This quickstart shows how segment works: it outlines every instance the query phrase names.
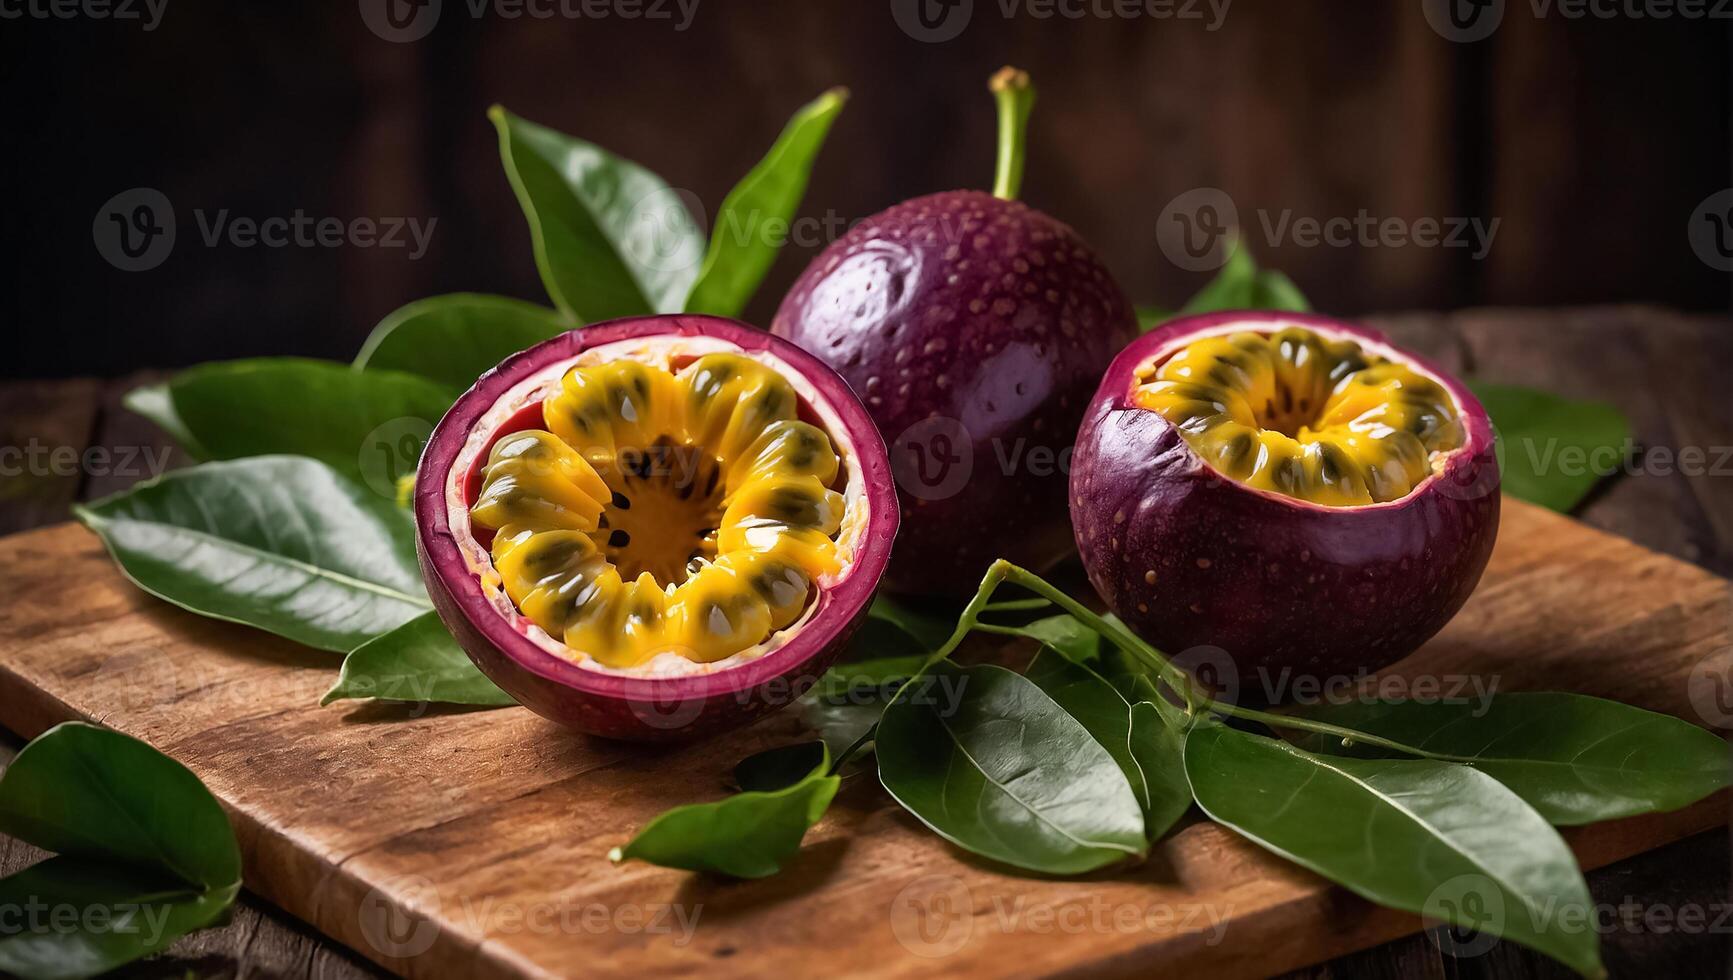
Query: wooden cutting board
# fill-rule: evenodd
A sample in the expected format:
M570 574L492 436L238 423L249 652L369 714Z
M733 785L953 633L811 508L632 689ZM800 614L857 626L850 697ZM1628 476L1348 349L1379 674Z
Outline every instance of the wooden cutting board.
M124 580L88 531L63 525L0 540L0 725L29 737L65 719L92 719L144 738L192 768L229 808L245 855L247 887L388 968L411 976L684 975L924 974L935 969L1018 975L1208 970L1211 976L1259 976L1327 959L1420 929L1418 918L1371 906L1199 819L1166 838L1144 865L1066 881L1020 876L985 864L949 846L895 806L868 775L851 778L790 869L762 882L731 882L634 864L611 866L604 854L665 807L723 796L727 771L747 753L802 737L792 712L708 744L675 750L621 746L563 730L523 710L426 712L388 704L316 707L338 661L243 627L202 619L144 595ZM1727 676L1729 583L1699 569L1509 499L1497 551L1475 597L1438 638L1384 676L1496 682L1497 690L1560 689L1605 696L1712 725L1733 721L1733 700L1714 682ZM1585 866L1599 866L1725 822L1725 793L1684 811L1599 825L1567 833Z

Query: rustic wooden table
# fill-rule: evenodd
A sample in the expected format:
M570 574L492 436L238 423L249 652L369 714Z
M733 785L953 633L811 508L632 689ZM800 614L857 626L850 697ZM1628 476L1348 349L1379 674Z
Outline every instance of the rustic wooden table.
M1733 351L1733 322L1645 307L1602 307L1568 310L1479 310L1447 315L1412 314L1374 318L1396 341L1470 377L1529 384L1574 397L1614 403L1632 419L1642 465L1598 488L1577 515L1587 522L1726 575L1733 574L1733 495L1724 488L1733 470ZM162 433L120 407L120 395L149 376L108 381L78 380L0 384L0 535L66 519L71 502L100 497L185 460L167 449ZM1733 903L1728 894L1729 848L1726 833L1718 830L1600 870L1588 876L1593 894L1605 913L1605 958L1612 976L1704 977L1727 974ZM119 972L132 977L372 978L380 972L358 955L324 939L272 907L246 895L229 925L187 937L162 956ZM1423 934L1298 972L1293 977L1567 977L1564 967L1505 942L1471 958L1454 958ZM0 835L0 876L41 859L36 849ZM0 762L16 751L20 740L0 731Z

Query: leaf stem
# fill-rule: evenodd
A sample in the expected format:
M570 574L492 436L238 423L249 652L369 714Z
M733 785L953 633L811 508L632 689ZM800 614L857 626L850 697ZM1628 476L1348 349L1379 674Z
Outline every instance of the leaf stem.
M1309 731L1373 745L1420 757L1442 761L1464 763L1476 761L1474 757L1433 752L1358 730L1303 718L1243 707L1209 699L1203 706L1206 710L1247 720L1257 721L1274 728Z
M998 109L998 148L993 196L1005 200L1016 200L1019 194L1024 170L1026 129L1035 94L1027 72L1007 66L993 75L989 82L989 89L994 94Z

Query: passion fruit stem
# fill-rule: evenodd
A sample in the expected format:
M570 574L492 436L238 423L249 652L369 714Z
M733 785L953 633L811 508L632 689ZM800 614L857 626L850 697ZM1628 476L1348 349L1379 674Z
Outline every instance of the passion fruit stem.
M1106 640L1154 668L1163 683L1182 694L1186 702L1186 715L1197 717L1211 712L1262 723L1272 728L1308 731L1344 739L1344 745L1359 742L1422 758L1458 763L1473 762L1474 758L1428 751L1358 730L1302 718L1245 708L1211 698L1201 690L1188 672L1174 664L1164 654L1123 627L1099 615L1034 573L1001 559L991 565L976 593L961 613L953 633L893 695L892 702L933 667L949 658L971 631L1020 636L1024 633L978 619L984 612L1039 608L1055 604ZM1012 600L996 603L989 602L999 585L1009 582L1036 593L1039 599ZM837 774L841 767L876 736L876 724L837 756L828 773Z
M1022 70L1007 66L994 73L989 82L989 89L994 94L998 109L998 147L995 179L992 192L995 197L1005 200L1015 200L1019 195L1024 169L1027 122L1035 99L1035 92L1028 74Z

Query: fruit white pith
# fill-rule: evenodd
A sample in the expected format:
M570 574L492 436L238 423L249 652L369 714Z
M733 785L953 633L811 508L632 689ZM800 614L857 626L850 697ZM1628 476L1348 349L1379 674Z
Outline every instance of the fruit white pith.
M1200 457L1221 474L1248 486L1324 506L1357 506L1398 501L1441 470L1449 454L1463 447L1464 435L1459 408L1444 385L1389 350L1380 351L1356 337L1335 338L1294 325L1275 330L1230 324L1195 337L1153 358L1139 370L1132 401L1169 419Z
M847 577L868 508L858 461L837 416L817 390L772 353L746 351L718 338L673 336L619 341L546 368L512 388L472 431L447 478L447 508L458 543L490 602L542 648L588 668L633 676L673 676L714 671L756 659L776 648L814 614L826 591ZM497 436L504 424L530 405L541 405L539 428ZM468 475L479 466L483 489L472 500L465 491Z

